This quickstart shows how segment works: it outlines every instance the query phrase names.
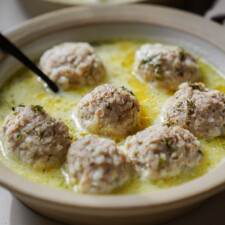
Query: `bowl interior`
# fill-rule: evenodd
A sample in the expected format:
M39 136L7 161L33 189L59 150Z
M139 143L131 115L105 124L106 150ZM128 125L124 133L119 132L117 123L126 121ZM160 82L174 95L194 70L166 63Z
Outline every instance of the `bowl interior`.
M158 7L134 6L121 6L123 7L97 8L91 11L87 8L62 10L62 11L45 15L25 24L7 35L32 59L37 59L46 49L51 47L56 44L67 41L103 41L119 39L146 40L154 40L179 45L201 57L218 69L221 74L225 74L225 40L225 31L220 27L204 20L198 17L177 11ZM223 175L225 164L223 163L211 172L202 177L182 185L157 193L152 193L140 196L136 195L130 196L103 196L99 197L69 193L41 186L25 179L15 174L0 163L0 168L2 172L0 175L0 184L7 187L14 192L19 192L32 197L46 200L63 204L80 205L84 205L90 207L130 207L150 205L160 207L164 204L174 201L178 201L198 195L200 199L204 193L208 192L207 196L211 195L224 187L225 179ZM6 56L0 53L0 76L1 86L15 72L23 66L11 57L2 58ZM164 17L160 17L163 13ZM122 199L126 200L121 202Z

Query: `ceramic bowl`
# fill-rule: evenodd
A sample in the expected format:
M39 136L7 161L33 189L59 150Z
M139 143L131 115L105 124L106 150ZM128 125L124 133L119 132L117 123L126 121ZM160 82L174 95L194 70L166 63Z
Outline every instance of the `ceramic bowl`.
M58 43L65 41L91 41L110 40L118 38L139 39L150 39L164 40L181 45L191 51L200 55L215 67L223 74L225 74L225 30L221 26L195 15L180 11L162 7L137 5L122 5L124 6L99 7L91 9L89 8L70 8L47 14L29 21L5 34L31 58L35 59L46 49ZM84 195L50 188L33 182L22 177L11 171L4 165L0 162L0 184L5 187L29 207L46 216L70 224L78 223L85 224L131 224L155 224L175 217L187 211L206 199L225 189L225 163L221 163L218 167L202 177L196 179L179 186L153 193L134 195L119 195L115 196L111 195ZM0 52L0 82L2 85L21 65L12 58Z
M107 1L99 1L99 3L94 2L93 0L88 3L82 0L20 0L26 10L27 11L33 16L39 15L47 12L69 7L76 5L77 6L82 6L87 5L91 6L111 4L117 4L138 3L146 3L161 4L165 4L171 6L181 6L181 5L184 0L120 0L116 1L114 0L109 2Z
M20 0L23 6L30 15L35 16L51 11L73 6L85 6L83 5L95 6L99 4L101 5L104 4L108 4L107 2L103 2L97 3L93 1L89 1L89 3L86 2L81 0L46 0ZM143 2L146 0L124 0L120 1L123 2L120 4L128 3ZM111 3L111 4L115 4L112 0ZM116 5L118 3L117 1ZM158 0L161 1L163 0ZM168 0L170 1L172 0Z

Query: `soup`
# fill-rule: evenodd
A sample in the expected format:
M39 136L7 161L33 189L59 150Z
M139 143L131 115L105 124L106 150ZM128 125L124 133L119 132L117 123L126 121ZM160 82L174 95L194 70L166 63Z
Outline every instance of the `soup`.
M174 93L156 88L140 80L132 74L135 52L144 42L118 40L109 42L91 43L103 63L107 71L107 76L103 83L112 83L119 86L124 86L133 92L139 101L140 105L140 120L134 132L140 131L151 125L157 123L163 104ZM44 88L43 84L37 81L37 77L31 72L23 68L15 74L4 86L0 92L0 97L1 101L0 108L0 126L2 127L5 117L10 113L12 108L20 104L29 105L41 105L52 116L61 119L69 128L73 140L86 135L88 133L76 126L74 115L74 110L83 96L93 90L95 87L79 87L70 89L59 94L55 94ZM139 178L134 178L126 185L113 191L112 194L122 194L145 193L157 191L181 184L203 175L219 165L223 161L225 154L225 140L221 137L210 140L200 139L203 149L204 156L201 164L188 173L183 173L178 176L166 179L159 179L155 181L144 181ZM3 163L18 174L38 183L52 187L69 191L74 191L74 187L68 183L68 176L63 166L57 169L36 170L27 165L21 163L8 157L2 143L1 146L0 158ZM206 87L219 90L225 94L225 81L217 70L202 59L198 57L198 63L203 73L203 77L201 81L205 83ZM126 151L124 147L125 138L113 138L122 151Z

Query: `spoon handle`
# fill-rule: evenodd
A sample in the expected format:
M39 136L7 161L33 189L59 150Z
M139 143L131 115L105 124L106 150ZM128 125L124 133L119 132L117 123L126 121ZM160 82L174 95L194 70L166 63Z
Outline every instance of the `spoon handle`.
M30 60L11 42L4 36L0 33L0 48L6 52L10 53L12 55L16 58L27 67L37 75L44 81L48 84L49 88L56 93L60 90L59 89L53 81L51 80Z

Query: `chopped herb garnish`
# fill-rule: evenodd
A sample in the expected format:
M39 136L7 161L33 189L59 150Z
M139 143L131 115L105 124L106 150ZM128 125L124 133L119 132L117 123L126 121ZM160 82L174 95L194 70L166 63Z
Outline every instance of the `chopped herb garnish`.
M67 139L72 140L73 138L69 136L67 136ZM76 139L75 138L75 140L76 140Z
M159 81L163 81L163 75L161 69L161 59L159 58L163 57L163 54L161 53L159 54L157 54L150 57L141 61L139 67L140 70L140 66L144 64L151 64L151 65L153 68L154 75L155 79ZM152 63L152 60L157 57L159 57L158 63L154 63L156 62Z
M169 139L164 137L163 140L164 145L165 144L168 149L171 149L171 147L173 143L173 142L169 140Z
M139 67L144 64L147 64L152 62L152 61L155 57L159 57L159 58L163 56L163 54L161 53L159 54L157 54L150 57L146 59L143 59L140 63Z
M179 53L180 59L182 62L185 58L185 52L182 48L180 52Z
M136 157L137 157L139 153L137 150L134 154L135 156Z
M151 62L157 55L153 55L155 56L151 56L151 57L147 59L143 59L140 63L140 65L145 64L147 64Z
M160 160L158 166L159 167L160 167L166 164L166 159L161 157L160 156Z
M163 78L161 74L155 74L155 79L159 81L163 81Z
M185 122L185 123L188 127L190 124L190 122L187 116Z
M204 153L200 150L198 150L198 153L203 156L204 156Z
M154 69L153 67L154 73L160 74L161 70L160 72L160 64L154 65Z
M184 72L183 71L179 71L178 75L182 77L184 76Z
M193 114L196 107L193 101L191 101L187 100L187 112L186 121L185 122L188 127L190 124L191 115Z
M45 130L40 132L40 136L39 141L41 141L44 137Z
M48 160L46 161L50 161L50 159L52 155L48 155Z
M188 82L189 87L193 87L191 88L202 91L202 89L201 85L199 85L195 83Z
M183 111L182 108L183 102L181 102L175 107L177 107L176 110L179 111Z
M187 100L187 104L188 108L192 107L190 108L195 108L195 105L193 101L191 101Z
M167 122L162 125L166 125L168 127L175 125L179 125L178 124L172 121L171 120L168 114L167 117Z
M121 88L126 91L130 93L130 94L134 96L134 93L126 88L127 87L122 86Z
M156 80L161 81L163 81L163 75L161 69L160 64L158 64L154 66L153 69L154 75Z
M18 138L22 136L22 133L20 129L19 130L19 131L16 137Z
M37 157L37 153L36 152L33 156L34 161Z
M43 107L39 105L31 105L31 109L34 111L44 112L43 111Z
M32 131L30 130L28 130L24 133L28 134Z
M25 105L23 104L19 104L18 107L25 107ZM15 111L16 109L16 107L12 106L12 111ZM12 113L15 115L17 115L17 112Z

